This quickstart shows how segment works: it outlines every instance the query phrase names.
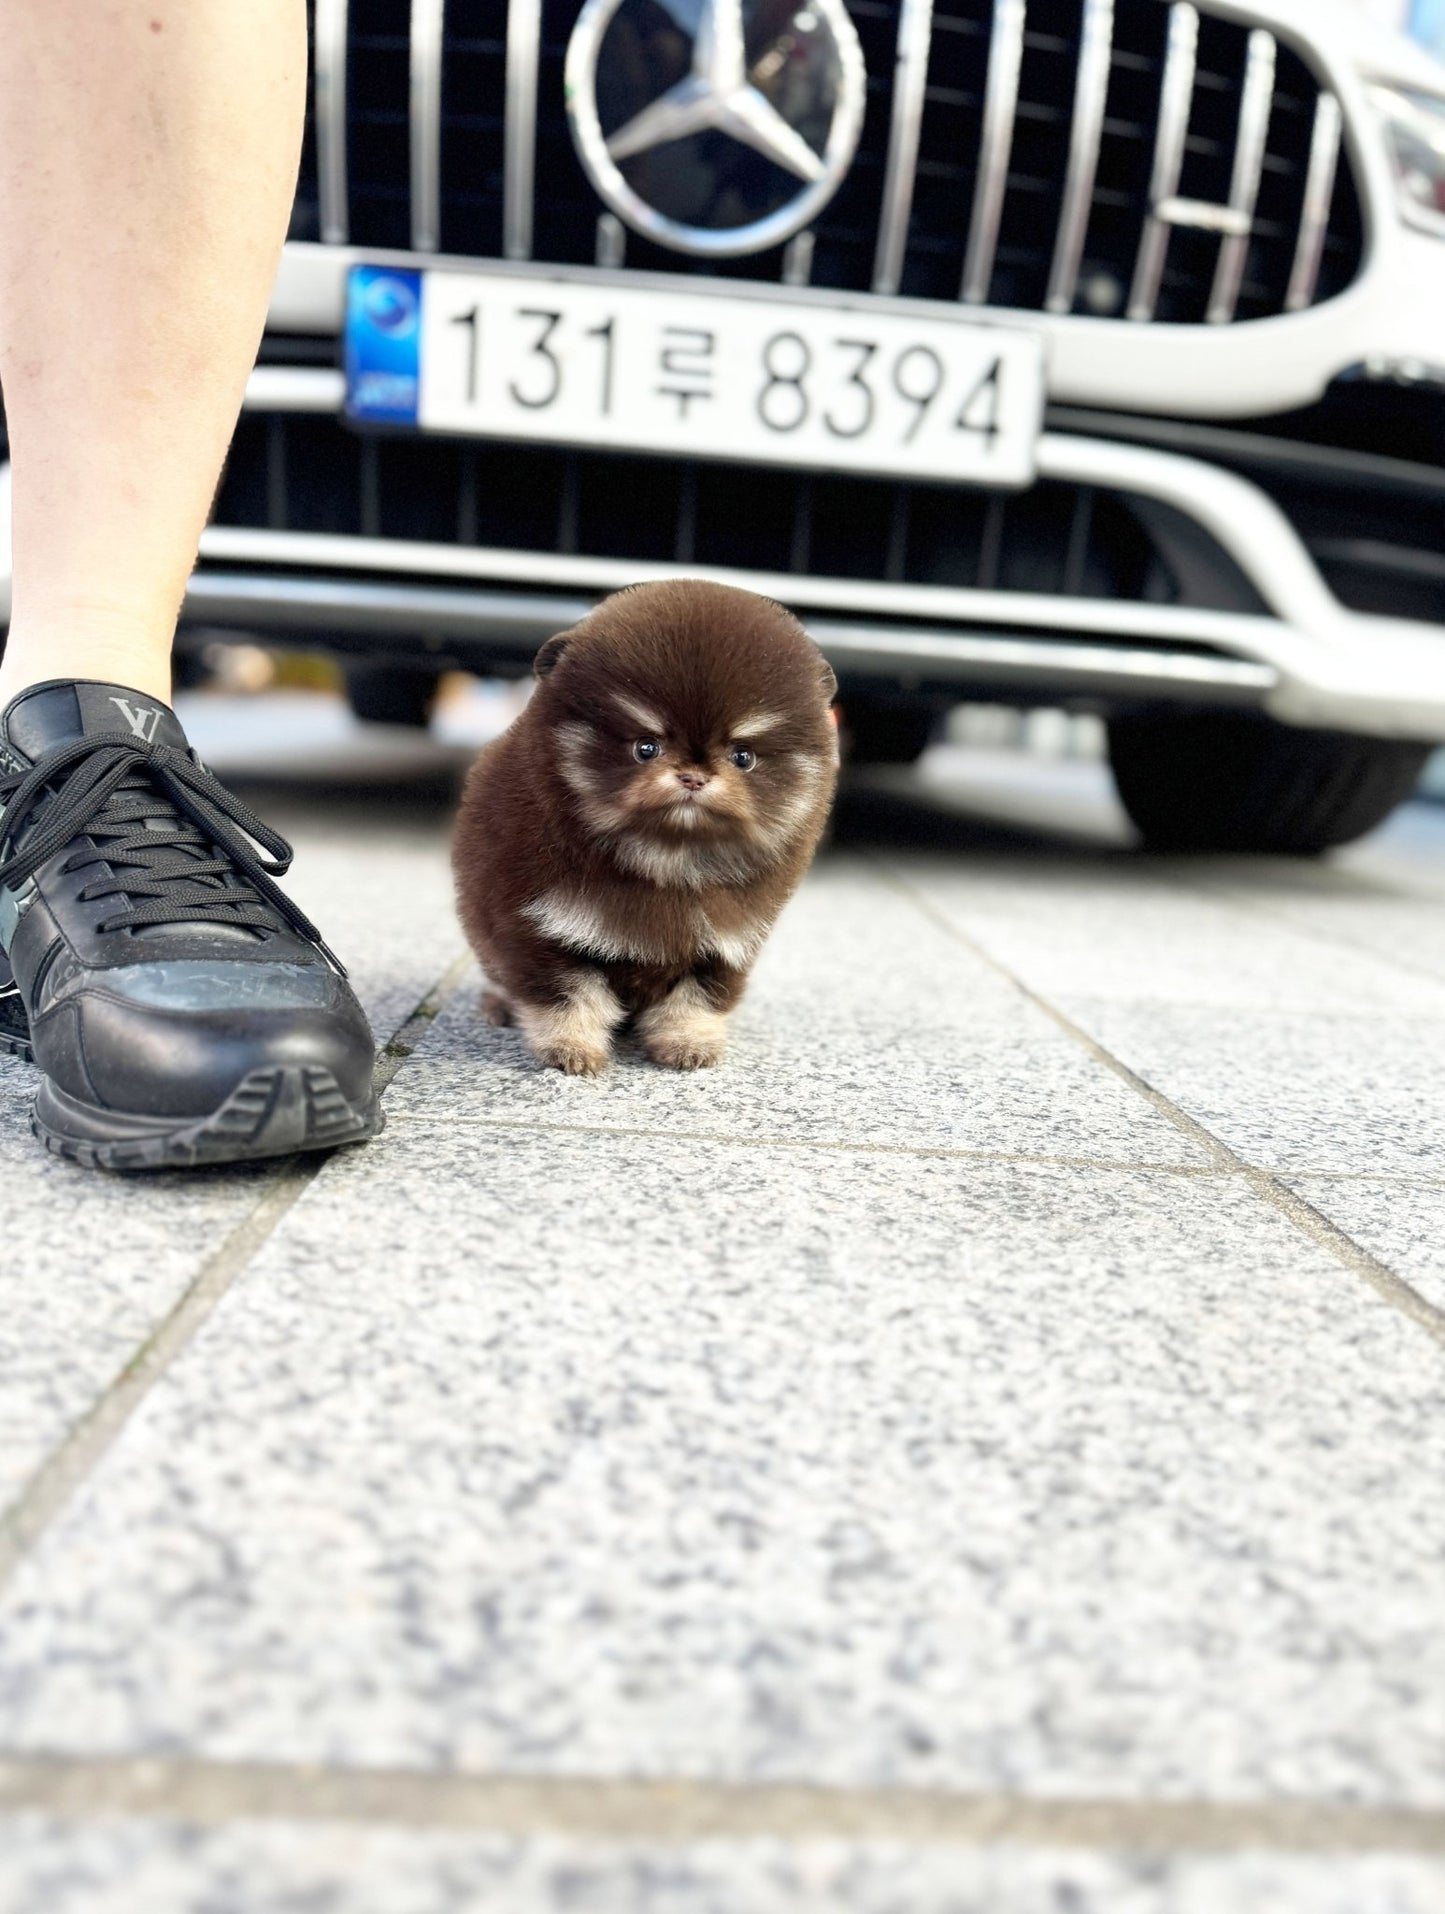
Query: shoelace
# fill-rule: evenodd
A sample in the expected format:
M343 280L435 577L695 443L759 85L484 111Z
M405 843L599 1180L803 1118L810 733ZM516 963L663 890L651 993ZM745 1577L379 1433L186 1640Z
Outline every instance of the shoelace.
M98 863L109 868L78 893L83 901L123 894L128 903L97 926L102 931L166 923L221 922L275 932L277 918L315 945L341 976L346 972L308 918L274 882L290 868L293 849L187 752L118 734L98 733L58 746L27 771L0 776L0 846L11 845L9 857L0 857L0 886L15 890L78 835L90 838L61 867L67 873ZM34 823L22 846L15 841L31 818Z

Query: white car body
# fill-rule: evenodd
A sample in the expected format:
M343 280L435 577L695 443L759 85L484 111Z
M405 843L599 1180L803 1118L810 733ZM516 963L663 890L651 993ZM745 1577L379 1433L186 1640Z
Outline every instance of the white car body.
M1445 378L1445 241L1411 229L1399 218L1384 142L1365 89L1374 81L1445 95L1445 70L1421 49L1338 0L1217 0L1210 12L1268 30L1297 48L1340 101L1366 225L1364 270L1346 292L1307 310L1239 325L1182 326L1031 313L1026 321L1046 334L1049 399L1084 406L1231 420L1307 405L1351 367ZM1267 605L1270 617L1179 612L1172 629L1226 643L1233 654L1274 674L1260 702L1273 716L1301 725L1445 740L1445 630L1413 621L1352 613L1332 595L1299 535L1274 502L1253 482L1198 460L1150 448L1049 433L1040 444L1040 475L1120 487L1162 501L1194 517L1237 562ZM291 246L278 279L272 320L283 329L340 329L345 266L364 255L339 247ZM882 648L876 635L841 625L866 626L870 592L855 584L832 591L819 579L792 593L817 622L838 624L830 645L841 662L865 658ZM1017 595L926 589L914 609L951 626L1018 620ZM558 558L549 569L550 583L601 591L627 581L637 569ZM1101 644L1130 622L1160 630L1133 607L1089 607L1084 629ZM966 678L968 646L944 637L895 638L921 662L942 650ZM1049 599L1035 611L1042 630L1057 628L1058 601Z
M1431 622L1350 611L1332 591L1300 532L1258 482L1185 450L1047 428L1038 447L1039 478L1105 489L1170 508L1227 555L1255 592L1256 609L1222 610L1028 592L707 568L715 575L785 598L803 614L842 674L910 685L980 686L1024 701L1149 699L1252 704L1291 725L1445 742L1445 628ZM1363 266L1347 289L1307 309L1241 323L1183 325L999 310L998 318L1044 335L1048 399L1055 405L1225 424L1311 405L1344 373L1445 387L1445 241L1408 227L1400 215L1382 130L1365 89L1374 82L1445 97L1445 67L1338 0L1209 0L1208 13L1269 32L1302 55L1320 83L1338 98L1363 221ZM474 647L505 626L535 642L607 591L637 579L705 569L659 562L227 525L208 529L188 608L197 621L372 632L391 626L421 632L430 654L449 657L448 633L468 633ZM446 265L443 256L308 242L287 245L271 308L277 334L339 335L351 264ZM340 413L345 397L343 374L323 366L261 365L251 381L247 405L261 413ZM558 277L555 266L487 263L523 276ZM889 298L889 310L927 312L929 303ZM839 295L804 288L788 295L828 303ZM766 299L769 285L754 282L741 290Z

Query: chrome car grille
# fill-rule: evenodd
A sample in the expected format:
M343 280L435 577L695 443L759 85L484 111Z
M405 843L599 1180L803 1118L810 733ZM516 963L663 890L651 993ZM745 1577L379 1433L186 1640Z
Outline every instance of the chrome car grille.
M580 0L364 0L313 0L314 91L292 237L359 246L807 282L819 287L1143 321L1226 323L1306 308L1344 290L1361 267L1363 226L1337 104L1294 50L1265 32L1166 0L847 0L870 74L863 132L846 180L804 241L743 258L696 261L625 231L595 196L574 152L563 106L562 63Z

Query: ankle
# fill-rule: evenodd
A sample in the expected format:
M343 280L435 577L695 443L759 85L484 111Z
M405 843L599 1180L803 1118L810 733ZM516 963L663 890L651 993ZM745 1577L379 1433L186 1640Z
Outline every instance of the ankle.
M118 684L167 704L172 696L169 634L162 644L154 633L116 619L98 620L77 616L61 625L49 623L41 629L17 619L11 626L0 662L0 710L33 685L57 679L86 679Z

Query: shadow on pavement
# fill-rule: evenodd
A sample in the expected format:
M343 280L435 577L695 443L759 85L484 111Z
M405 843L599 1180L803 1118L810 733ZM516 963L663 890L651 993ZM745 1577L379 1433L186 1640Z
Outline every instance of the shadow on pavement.
M1058 858L1062 854L1074 861L1098 860L1114 864L1137 855L1129 847L1087 822L1071 827L1066 822L1046 823L1031 817L1011 817L981 803L966 790L952 791L937 782L916 783L910 774L891 774L885 786L867 772L843 778L833 817L829 847L836 850L911 849L945 853Z

